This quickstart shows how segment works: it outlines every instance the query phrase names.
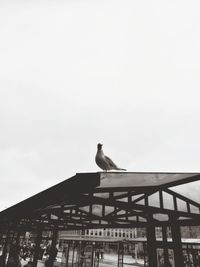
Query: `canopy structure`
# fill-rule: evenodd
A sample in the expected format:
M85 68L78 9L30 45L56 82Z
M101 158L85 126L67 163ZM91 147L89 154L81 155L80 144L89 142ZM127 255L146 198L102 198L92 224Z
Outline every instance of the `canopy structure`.
M61 230L103 228L120 228L143 227L147 227L147 242L151 239L151 243L148 248L149 254L155 253L155 247L152 243L156 240L154 231L156 226L167 227L172 227L174 232L174 241L176 245L181 243L181 237L177 234L180 230L180 226L193 225L200 225L200 195L195 199L176 192L174 188L179 185L190 183L200 180L200 174L196 173L150 173L118 172L100 172L96 173L78 173L74 176L17 204L1 212L0 213L0 230L10 229L31 231L35 229L52 230L54 229ZM177 247L174 255L180 267L180 248ZM148 266L156 266L155 261L151 261Z
M147 217L152 215L156 225L169 225L171 218L177 217L181 225L198 225L200 217L200 197L198 202L179 194L170 188L175 186L199 180L200 175L193 173L141 173L119 172L100 172L98 173L79 173L72 177L48 189L25 200L5 210L0 213L0 225L1 229L7 227L20 227L28 229L37 228L38 224L46 229L51 229L52 225L56 224L59 229L72 229L110 227L144 227L147 223Z

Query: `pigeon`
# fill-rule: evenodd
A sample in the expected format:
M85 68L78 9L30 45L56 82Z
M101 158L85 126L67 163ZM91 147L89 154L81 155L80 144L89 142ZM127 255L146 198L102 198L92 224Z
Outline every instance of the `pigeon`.
M117 166L110 158L103 154L105 153L103 152L102 147L103 145L99 143L97 146L97 151L95 159L96 163L101 169L106 171L109 170L121 170L126 171L126 169L124 169L117 167Z

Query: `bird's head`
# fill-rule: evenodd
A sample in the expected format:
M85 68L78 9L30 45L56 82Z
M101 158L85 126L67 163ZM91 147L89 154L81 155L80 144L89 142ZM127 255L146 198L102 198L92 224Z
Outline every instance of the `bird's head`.
M99 150L101 150L103 145L104 144L98 143L97 148Z

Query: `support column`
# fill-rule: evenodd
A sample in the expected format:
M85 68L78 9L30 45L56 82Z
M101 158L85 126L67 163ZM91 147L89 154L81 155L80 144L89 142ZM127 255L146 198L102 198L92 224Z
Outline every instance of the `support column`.
M173 217L172 219L171 217L171 228L173 244L174 252L174 256L175 266L177 267L184 266L184 264L182 248L181 234L180 227L179 223L177 219Z
M1 261L2 267L4 267L6 262L6 256L8 251L8 247L10 232L10 228L8 228L6 235L5 243L4 244L3 248L2 257Z
M162 227L163 246L164 250L164 260L166 267L170 267L169 259L168 250L167 234L167 228L164 224Z
M143 243L144 257L144 267L147 267L147 246L146 242Z
M157 267L157 258L156 243L155 226L154 222L153 221L153 216L151 215L149 215L147 221L147 248L148 262L148 266L151 267Z
M53 267L53 264L57 253L56 250L56 244L57 240L58 230L57 226L54 226L54 228L53 233L51 246L50 250L49 261L48 260L49 265L47 266L52 267Z
M92 242L92 249L91 262L90 264L92 264L89 266L93 267L94 261L94 250L95 242Z
M74 255L75 245L75 241L72 241L72 267L74 267Z
M33 261L33 267L37 267L38 257L39 259L40 246L42 239L42 228L39 227L38 229L36 243L34 254Z
M67 244L66 257L66 266L64 267L68 267L69 254L70 248L70 244L71 244L69 240Z
M124 252L123 243L124 242L120 241L118 243L118 267L123 267L123 260Z

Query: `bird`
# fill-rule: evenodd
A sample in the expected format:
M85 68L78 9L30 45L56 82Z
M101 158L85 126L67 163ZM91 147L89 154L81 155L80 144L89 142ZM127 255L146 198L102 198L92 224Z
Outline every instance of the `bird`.
M97 145L97 152L95 158L96 163L101 169L105 171L112 170L121 170L126 171L126 169L120 168L108 157L106 155L105 156L103 151L102 148L103 144L99 143Z

